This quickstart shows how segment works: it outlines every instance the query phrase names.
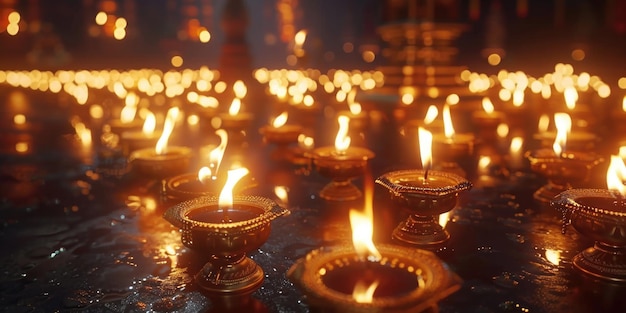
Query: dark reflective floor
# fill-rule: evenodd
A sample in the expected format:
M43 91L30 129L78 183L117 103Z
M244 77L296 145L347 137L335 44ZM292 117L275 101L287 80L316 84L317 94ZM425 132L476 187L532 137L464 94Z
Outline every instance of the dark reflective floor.
M101 120L91 120L86 110L56 95L1 87L0 92L1 110L0 141L0 242L3 252L0 256L0 307L7 312L44 312L61 311L126 312L163 311L193 312L210 310L214 307L193 284L192 276L202 265L205 257L182 246L179 232L160 216L171 204L161 199L162 182L142 177L129 170L124 158L107 154L99 141ZM436 253L464 280L462 289L440 302L439 312L623 312L626 307L625 288L587 278L571 268L571 257L594 243L571 228L562 235L561 216L553 209L540 206L533 201L532 193L545 182L526 168L520 172L503 174L496 166L482 175L477 175L474 158L463 164L475 187L462 195L446 226L452 240ZM260 106L256 121L243 143L235 144L227 150L227 156L234 157L239 154L260 184L246 193L268 196L286 206L292 214L273 221L270 239L251 256L265 271L266 279L245 310L263 312L306 312L310 311L302 294L284 276L295 261L316 247L350 243L348 209L363 205L360 201L349 203L327 203L316 195L328 180L313 169L277 162L270 157L272 147L265 145L256 130L265 122L270 105ZM418 167L413 148L399 132L390 110L383 103L363 142L378 154L370 166L373 178L393 169ZM375 189L375 242L390 242L390 232L406 214L395 209L385 190ZM217 143L211 131L181 127L173 142L189 145L198 151L201 145ZM69 119L75 115L80 116L93 131L94 143L85 147L77 138ZM319 144L331 143L335 130L325 126L335 122L320 114L315 118L316 138ZM289 189L287 202L274 195L274 186L285 186ZM26 122L17 126L13 121L15 114L25 114ZM272 102L258 91L252 98L262 103ZM194 169L200 162L196 158L192 163Z

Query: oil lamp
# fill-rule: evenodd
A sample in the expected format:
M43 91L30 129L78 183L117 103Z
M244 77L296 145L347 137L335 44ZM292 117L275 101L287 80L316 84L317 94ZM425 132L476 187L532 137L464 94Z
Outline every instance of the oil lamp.
M369 122L369 117L367 112L362 110L362 107L360 103L355 101L356 95L356 90L354 87L349 93L346 100L350 110L343 110L338 112L338 116L348 116L350 119L350 130L352 133L357 135L363 132L367 129Z
M227 114L220 114L219 116L222 122L221 127L222 128L230 132L234 133L246 130L252 121L254 116L248 112L240 112L241 106L241 99L237 98L234 98L230 106Z
M141 174L157 178L161 178L176 175L186 171L189 165L192 154L191 148L181 146L168 146L168 140L174 128L176 119L178 118L179 110L177 107L171 107L168 111L161 136L157 142L155 148L146 148L137 150L131 153L129 160L134 170Z
M222 129L218 129L216 133L220 138L220 144L209 152L208 159L209 164L199 169L197 173L187 173L174 176L166 180L163 185L162 194L165 199L176 203L198 197L212 195L218 195L226 181L226 175L218 175L221 162L228 143L228 136L226 131ZM248 188L252 187L256 184L253 179L245 179L250 176L246 176L235 186L238 193Z
M592 152L565 151L565 147L568 142L568 131L571 127L571 119L567 113L556 113L554 116L557 133L552 150L544 148L532 151L526 152L525 156L530 162L531 170L542 175L547 178L548 182L534 193L534 198L542 203L549 203L555 196L564 191L571 188L573 184L579 184L585 182L588 178L591 169L603 161L601 157Z
M239 296L244 297L257 290L264 280L263 269L246 255L262 246L269 237L271 229L271 221L290 212L279 206L272 200L257 196L233 196L232 189L239 179L247 174L248 170L244 167L229 171L227 181L219 196L205 196L182 202L168 209L164 214L164 218L182 231L181 239L183 244L191 249L207 255L208 262L204 266L194 277L195 283L212 299L216 301L235 301Z
M335 147L329 146L317 148L310 153L318 172L322 175L332 179L333 180L320 191L320 197L327 200L336 201L340 201L353 200L359 198L362 194L360 190L350 181L354 178L363 175L367 165L367 161L375 156L373 152L366 148L350 146L350 138L348 134L350 118L346 116L338 116L339 129L335 141Z
M573 257L573 266L578 270L593 277L606 281L622 284L626 283L626 204L625 200L626 194L626 187L624 183L626 179L626 167L622 159L618 156L612 156L609 168L607 172L607 183L608 189L572 189L562 192L551 201L551 206L563 213L563 232L565 232L567 225L571 224L578 232L594 240L595 244Z
M503 121L505 116L502 112L496 111L494 106L492 102L489 97L484 97L482 100L482 106L483 110L480 110L473 112L472 117L474 124L478 127L480 138L485 139L490 139L494 138L496 134L496 130L499 124Z
M145 115L145 119L141 130L130 130L122 132L121 139L122 150L125 155L130 155L133 151L154 146L158 140L161 134L155 131L156 125L156 119L154 114L145 108L146 112Z
M273 120L272 125L266 125L260 129L260 133L263 135L266 142L275 144L276 148L272 153L272 159L277 160L289 160L293 158L294 151L289 150L289 145L298 141L298 137L302 132L302 127L298 125L287 124L288 115L287 111L283 112Z
M321 312L420 312L431 309L437 311L437 302L460 288L461 280L457 275L449 271L448 267L431 252L423 250L387 244L374 245L372 241L373 229L371 211L366 208L364 213L351 209L350 214L353 247L348 246L326 247L311 251L292 266L287 273L287 278L303 291L310 306Z
M465 176L466 174L462 167L457 162L459 159L468 157L473 153L474 139L474 135L469 133L461 133L457 134L454 129L450 113L449 105L447 103L443 109L444 133L438 133L433 135L432 144L432 148L439 157L440 155L440 162L434 167L442 171L456 174L460 176Z
M111 131L116 134L121 134L126 131L137 130L141 129L143 124L140 120L136 119L137 106L139 102L139 99L135 93L129 92L125 97L125 105L121 110L119 119L113 119L108 122L111 128Z
M434 248L444 243L450 238L450 234L438 223L438 216L453 209L457 204L459 192L470 189L472 184L460 176L451 173L430 170L432 162L431 149L432 133L420 127L419 131L421 156L423 170L402 170L385 173L375 181L388 190L393 201L402 208L410 212L409 217L398 225L392 233L392 238L406 244L427 248Z

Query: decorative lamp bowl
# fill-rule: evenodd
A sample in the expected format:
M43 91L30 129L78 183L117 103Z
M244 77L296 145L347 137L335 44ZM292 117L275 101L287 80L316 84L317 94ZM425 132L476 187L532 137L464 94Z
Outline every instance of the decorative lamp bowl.
M407 244L428 248L442 244L450 238L450 234L438 223L438 215L442 214L451 210L457 205L458 193L470 189L473 185L463 177L454 174L438 171L428 171L428 178L424 180L424 170L402 170L386 173L376 179L376 183L383 186L389 191L392 200L402 208L410 212L409 217L395 228L392 234L393 238Z
M170 146L166 153L160 155L156 153L154 148L147 148L134 151L129 157L129 162L131 163L133 170L143 175L153 178L161 178L173 176L187 171L189 167L192 156L192 151L190 148L181 146Z
M264 197L252 196L235 196L233 207L227 211L219 208L217 196L207 196L186 201L169 208L164 214L164 218L182 231L181 239L183 244L191 249L207 254L209 260L195 276L195 281L200 287L211 295L223 296L228 295L246 295L254 291L262 284L264 276L262 269L252 260L246 254L257 249L265 243L270 233L270 222L276 218L288 214L289 211L279 206L273 201Z
M278 145L288 145L297 142L299 136L302 132L302 127L297 125L292 125L288 124L280 127L275 127L268 125L260 128L259 132L263 135L265 140L269 143L272 143Z
M564 191L572 188L572 184L577 184L585 182L588 178L591 169L602 162L602 158L594 153L578 152L570 152L562 153L560 157L555 155L554 151L550 149L540 149L524 153L530 164L531 170L547 178L548 182L534 193L534 198L543 203L549 203L555 196Z
M287 278L303 291L310 306L324 312L420 312L430 309L436 309L438 301L458 290L462 280L431 252L423 250L392 245L382 244L376 246L383 257L379 262L364 261L358 257L351 246L322 248L309 252L305 257L298 260L287 272ZM368 281L379 280L379 284L374 293L371 303L361 303L354 300L351 293L359 279Z
M352 184L351 180L364 174L368 160L373 158L375 155L371 150L360 147L349 147L345 152L339 152L333 147L329 146L315 149L309 154L319 173L324 176L333 180L320 191L320 196L326 200L341 201L353 200L359 198L362 194L360 190Z
M570 224L580 233L594 240L595 244L575 256L572 262L575 268L594 277L614 282L626 283L626 200L616 192L604 189L571 189L561 193L551 201L551 206L563 213L563 233L566 229L566 226Z

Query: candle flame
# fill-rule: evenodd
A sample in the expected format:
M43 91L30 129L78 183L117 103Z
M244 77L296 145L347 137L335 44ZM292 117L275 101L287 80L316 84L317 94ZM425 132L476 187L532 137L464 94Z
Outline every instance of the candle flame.
M488 167L491 162L491 158L488 156L482 156L479 158L478 165L479 170L484 170Z
M363 279L359 279L354 287L352 295L353 299L358 303L371 303L373 300L373 296L379 284L379 280L376 280L368 285Z
M620 146L618 154L622 159L626 158L626 146Z
M571 122L572 124L571 117L566 113L554 113L554 119L557 130L557 134L554 141L553 145L553 149L556 155L559 156L564 152L566 146L567 136L571 129Z
M513 105L516 107L520 107L524 102L524 91L521 89L515 89L512 96L513 96Z
M294 42L296 46L298 48L302 46L306 40L307 35L307 31L303 29L297 32L294 37Z
M216 179L218 171L226 149L228 142L228 134L224 129L219 129L214 133L220 137L220 144L215 148L209 152L209 166L211 170L210 174L214 180Z
M626 186L624 183L626 180L626 166L623 160L620 156L612 155L609 167L606 176L607 186L609 190L613 190L619 192L621 196L626 196Z
M488 114L489 114L493 113L495 109L493 104L489 97L484 97L482 100L482 107L484 111Z
M520 152L523 146L523 138L521 137L513 137L510 144L510 153L512 154L516 154Z
M234 98L229 108L229 115L234 116L235 116L239 113L241 106L241 100L238 98Z
M501 138L505 138L507 137L509 132L509 128L508 124L504 123L501 123L497 126L496 131L497 135Z
M349 108L351 112L353 115L357 115L361 113L362 109L361 104L357 102L356 102L349 104Z
M279 128L286 124L288 117L288 113L289 112L285 111L283 112L273 120L272 125L275 128Z
M150 111L146 109L147 112L144 114L146 114L143 126L142 131L145 135L150 135L154 133L156 126L156 118L154 114Z
M155 150L156 154L160 155L166 153L169 138L174 128L176 120L178 117L180 111L178 107L173 107L168 110L165 121L163 130L161 135L156 145Z
M346 116L342 115L338 117L339 129L336 136L335 141L335 147L338 152L344 152L348 149L350 145L351 139L348 135L349 126L350 118Z
M247 93L247 88L244 82L240 80L238 80L234 83L233 88L233 90L237 98L241 99L245 97Z
M127 105L121 110L120 115L120 121L123 123L129 123L133 121L135 117L137 109L137 107L135 106L129 106Z
M445 104L443 110L444 131L446 138L451 138L455 135L455 131L452 122L449 105Z
M539 119L538 124L538 132L541 133L546 132L548 129L550 121L550 117L546 114L542 114Z
M206 166L203 166L198 172L198 180L203 183L204 183L209 180L212 176L212 172L210 168Z
M560 251L551 249L546 249L545 254L546 259L551 263L558 266L560 262Z
M424 119L424 123L427 125L432 123L436 118L438 116L439 112L438 108L434 105L430 105L427 111Z
M228 210L232 208L234 200L233 199L233 189L236 184L240 181L240 179L247 175L250 171L246 168L236 168L238 169L229 170L227 176L227 180L219 196L218 204L220 209L224 210Z
M432 164L432 137L433 137L431 132L425 129L420 127L418 131L420 154L422 164L422 168L427 171L431 168Z
M569 86L565 88L564 93L564 97L566 105L568 109L573 110L576 106L576 102L578 99L578 94L576 90L573 86Z
M274 192L277 198L285 205L288 203L288 191L287 187L283 186L275 186L274 188Z

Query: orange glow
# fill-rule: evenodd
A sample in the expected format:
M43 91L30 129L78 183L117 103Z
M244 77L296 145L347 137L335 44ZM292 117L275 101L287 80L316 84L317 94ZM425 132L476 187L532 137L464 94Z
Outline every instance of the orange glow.
M622 109L625 113L626 111L626 95L625 95L622 100Z
M13 119L14 123L17 125L21 125L25 124L26 120L26 119L25 115L21 114L16 114Z
M496 132L499 138L505 138L507 137L509 132L509 128L508 124L504 123L502 123L497 126Z
M205 166L204 165L198 172L198 180L203 183L209 180L212 176L212 172L210 168Z
M576 103L578 99L578 94L575 88L570 86L565 88L564 93L565 102L568 109L572 110L576 107Z
M560 251L551 249L546 249L545 254L546 259L551 263L558 266L560 262Z
M279 128L286 124L286 123L288 119L288 113L289 112L285 111L283 112L273 120L272 125L275 128Z
M440 214L438 218L438 224L443 228L445 228L449 220L449 218L450 212L446 212L441 214Z
M510 146L510 153L513 155L519 154L520 153L523 146L523 138L521 137L516 137L512 138Z
M175 123L180 111L177 107L173 107L168 110L162 133L156 145L155 150L156 154L160 155L166 153L169 138L174 129Z
M341 153L346 151L350 145L351 139L348 135L349 126L350 118L342 115L338 117L339 129L336 136L335 141L335 147L337 151Z
M209 172L205 171L205 175L207 174L212 176L212 179L216 179L216 177L228 143L228 134L224 129L219 129L215 132L220 138L220 144L215 148L209 152Z
M419 145L422 168L425 170L429 170L432 165L432 137L433 137L431 132L421 127L418 129Z
M239 168L228 171L227 180L219 196L218 205L221 210L227 210L232 209L233 203L233 190L234 186L238 183L240 179L247 175L249 172L247 168Z
M626 166L622 158L616 155L612 155L609 167L607 171L606 177L607 187L609 190L613 190L619 192L622 197L626 196L626 186L624 183L626 180Z
M369 215L366 208L365 213L357 210L351 209L349 213L352 232L352 239L355 250L358 256L363 259L367 259L371 261L378 261L383 257L373 243L372 239L373 233L373 225L372 216Z
M542 114L539 119L538 124L538 132L541 133L546 132L548 129L550 121L550 117L546 114Z
M298 137L298 144L300 147L308 150L313 148L314 146L314 138L312 137L307 136L304 134L300 134Z
M279 200L285 205L288 203L288 191L287 187L283 186L275 186L274 189L274 193Z
M241 100L238 98L234 98L229 108L229 115L234 116L235 116L239 113L241 106Z
M443 109L443 113L444 131L446 137L448 138L452 138L455 134L455 129L454 129L451 117L450 110L449 106L446 104Z
M240 80L238 80L234 83L233 88L233 90L237 98L241 99L245 97L247 93L247 88L244 82Z
M446 104L453 105L455 105L459 103L460 99L458 95L456 94L451 94L447 96L446 100Z
M559 156L564 152L566 146L567 136L571 129L571 122L572 124L571 117L566 113L555 113L554 117L555 123L557 130L557 134L553 145L553 149L556 155Z

